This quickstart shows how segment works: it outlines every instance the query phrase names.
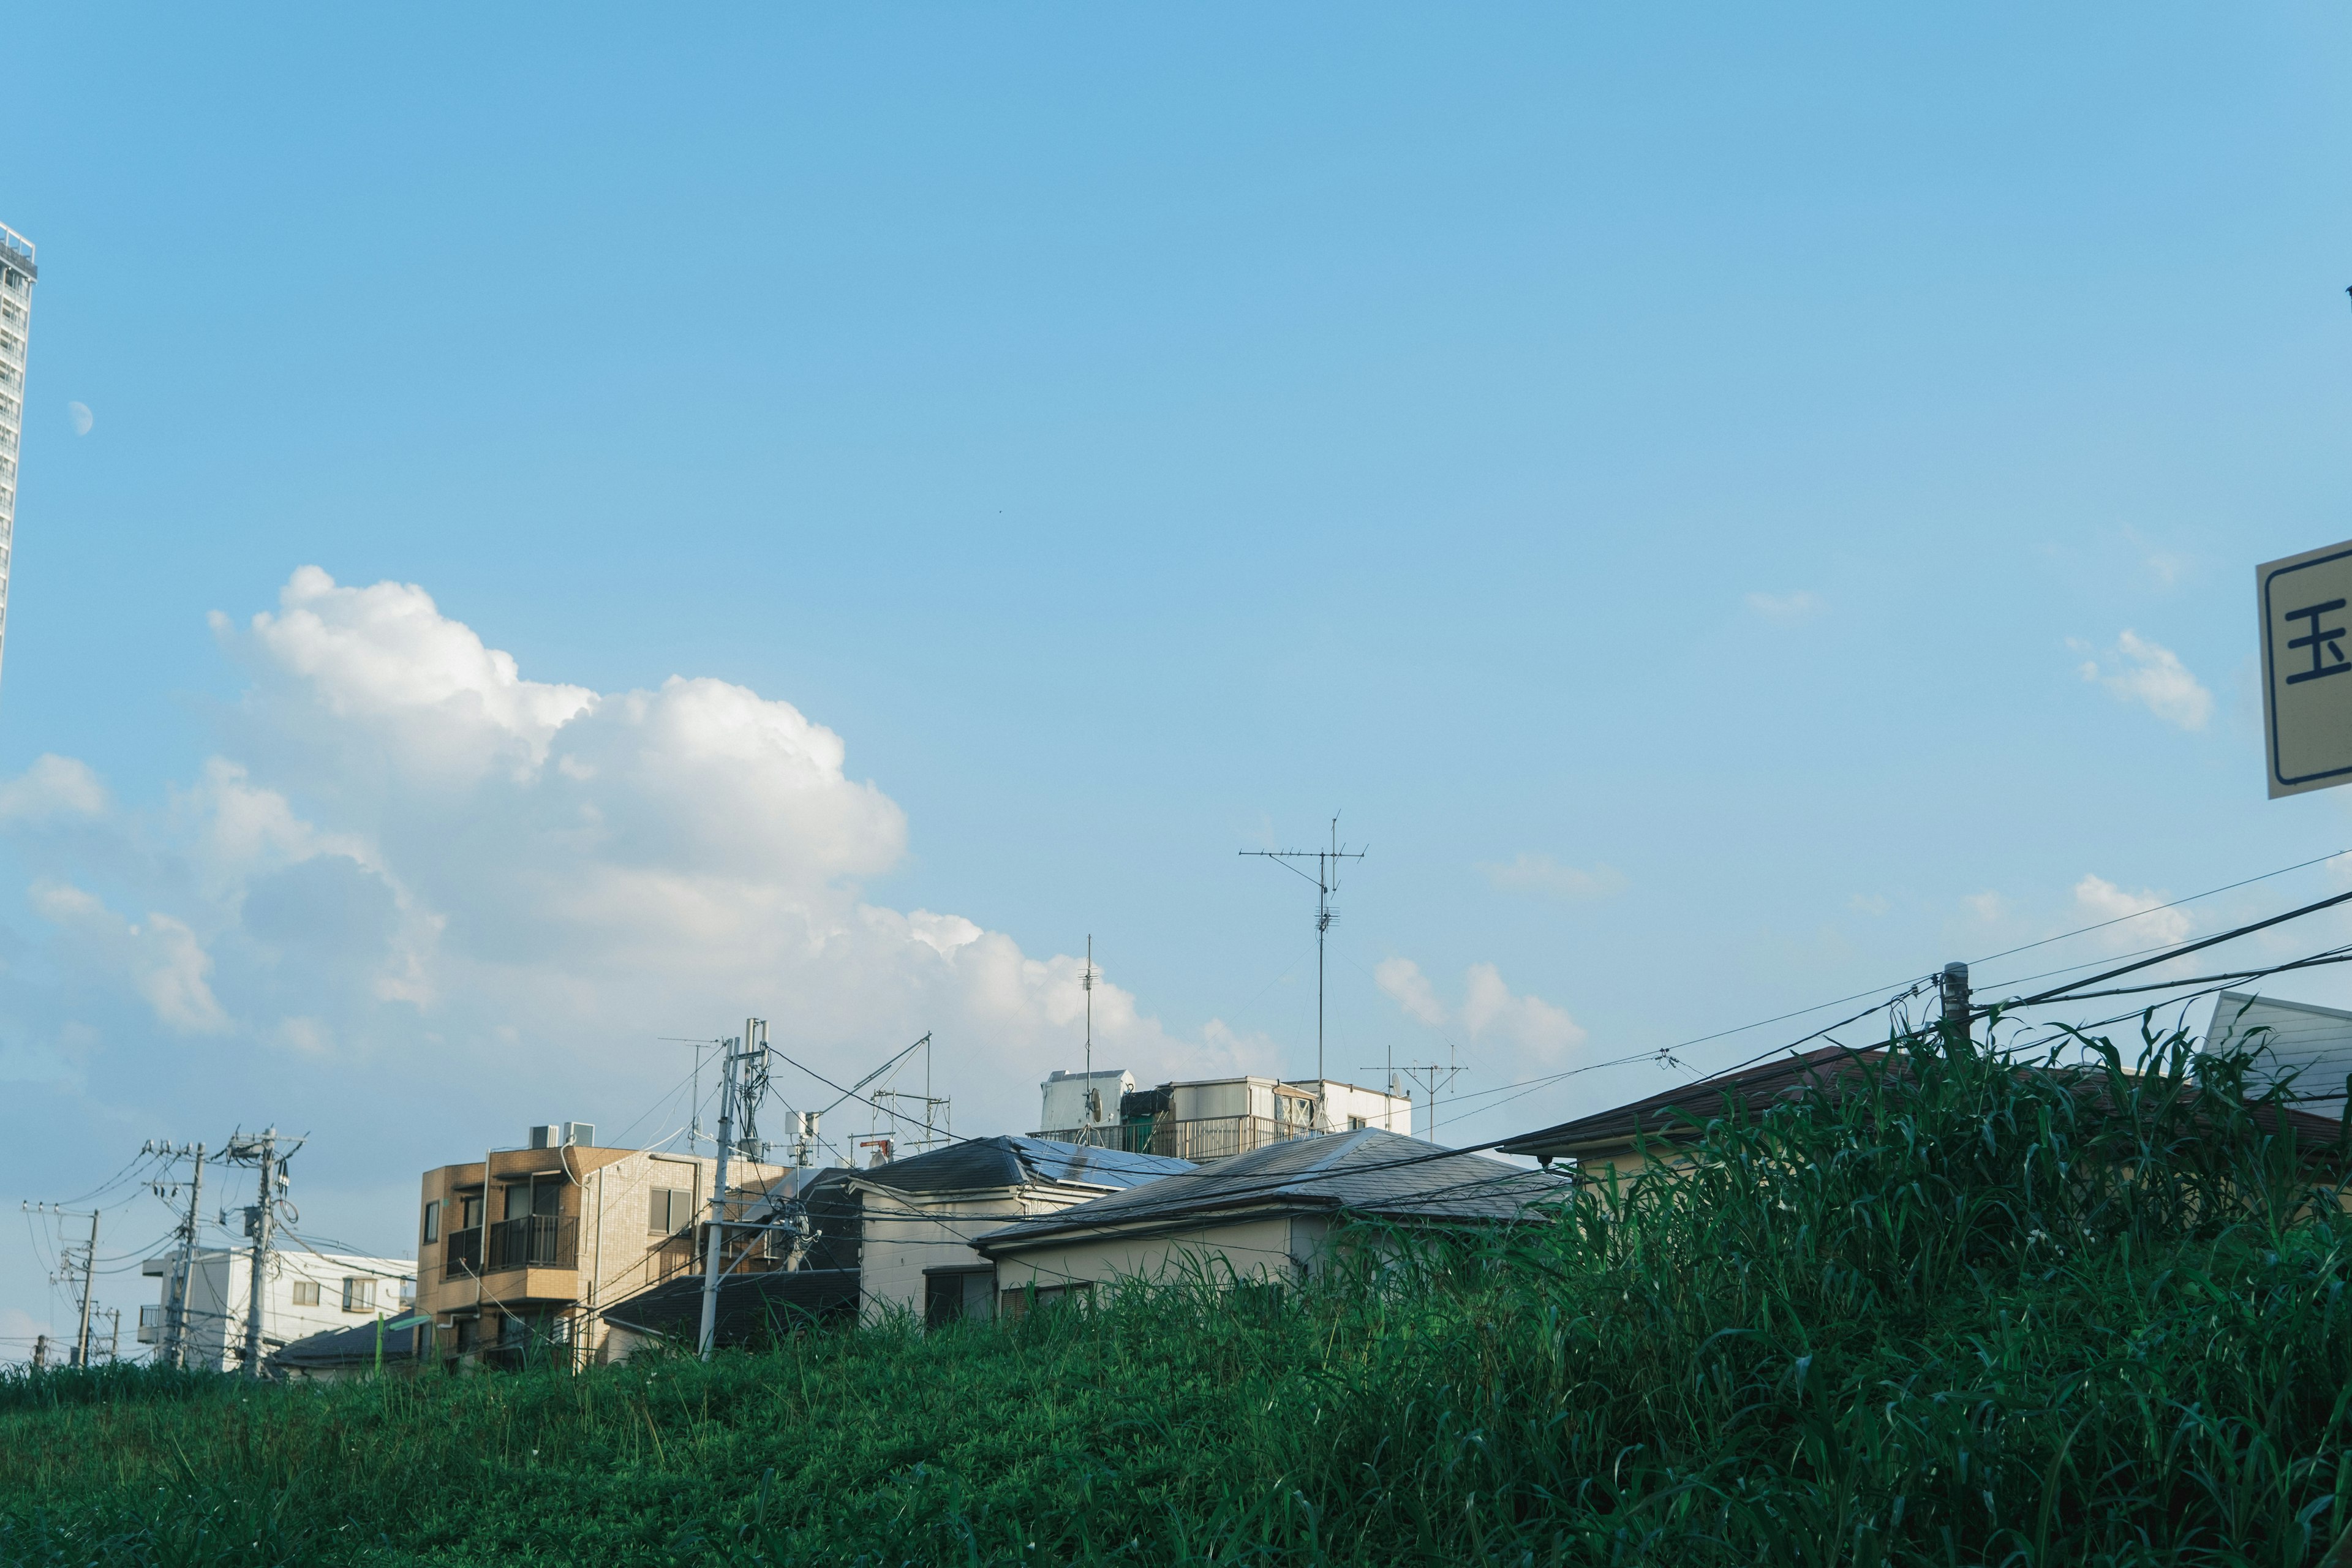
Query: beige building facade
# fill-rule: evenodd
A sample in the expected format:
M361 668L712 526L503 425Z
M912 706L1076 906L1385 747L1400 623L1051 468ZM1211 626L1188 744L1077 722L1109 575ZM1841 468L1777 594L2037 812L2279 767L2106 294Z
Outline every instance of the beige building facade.
M715 1157L598 1147L557 1136L533 1138L540 1146L485 1152L485 1160L446 1165L424 1173L420 1195L416 1309L433 1316L436 1355L445 1363L517 1363L538 1357L587 1363L604 1358L608 1346L601 1309L698 1266L716 1175ZM731 1161L728 1220L739 1222L790 1172L786 1167ZM762 1246L762 1234L748 1231L730 1239L728 1257Z

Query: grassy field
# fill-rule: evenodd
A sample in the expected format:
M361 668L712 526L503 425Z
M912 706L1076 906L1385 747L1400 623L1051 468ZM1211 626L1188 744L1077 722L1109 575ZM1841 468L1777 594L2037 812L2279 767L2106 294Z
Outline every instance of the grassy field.
M1586 1195L1548 1226L1423 1248L1400 1267L1334 1277L1282 1300L1172 1285L1001 1325L813 1332L761 1352L593 1370L288 1389L113 1370L18 1379L0 1388L0 1561L36 1564L464 1563L2315 1563L2352 1521L2352 1315L2343 1211L2235 1092L2246 1061L2200 1058L2177 1037L2082 1075L1909 1046L1871 1093L1711 1129L1713 1160L1685 1180Z

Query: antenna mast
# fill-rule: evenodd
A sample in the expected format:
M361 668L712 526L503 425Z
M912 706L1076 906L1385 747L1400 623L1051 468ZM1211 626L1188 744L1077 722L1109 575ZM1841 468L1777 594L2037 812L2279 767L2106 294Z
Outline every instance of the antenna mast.
M1330 900L1338 889L1340 863L1349 858L1364 858L1365 851L1346 851L1337 838L1338 813L1330 822L1330 843L1328 848L1314 850L1242 851L1238 854L1274 859L1316 884L1318 894L1317 924L1318 941L1318 1041L1317 1082L1325 1080L1325 950L1328 930L1338 913ZM1298 862L1312 859L1317 870L1311 875Z
M1091 954L1091 933L1087 938L1087 955L1082 979L1086 1013L1085 1057L1084 1061L1086 1079L1086 1121L1089 1131L1100 1121L1100 1105L1091 1066L1091 994L1094 987L1095 973ZM1080 1142L1091 1142L1090 1138L1082 1133Z

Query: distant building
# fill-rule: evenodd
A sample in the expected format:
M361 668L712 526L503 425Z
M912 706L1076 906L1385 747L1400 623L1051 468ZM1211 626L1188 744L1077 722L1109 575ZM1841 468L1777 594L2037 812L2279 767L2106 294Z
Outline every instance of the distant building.
M2202 1048L2211 1052L2233 1048L2266 1052L2258 1076L2290 1079L2286 1089L2300 1110L2328 1118L2341 1118L2347 1104L2347 1079L2352 1079L2352 1012L2236 991L2224 991L2217 997Z
M709 1156L597 1147L593 1125L567 1123L533 1128L530 1147L487 1152L485 1160L427 1170L421 1180L417 1307L435 1319L435 1354L443 1362L512 1364L552 1355L580 1363L601 1358L606 1347L603 1308L699 1267L709 1225L717 1160ZM780 1233L749 1229L749 1215L774 1188L795 1179L788 1168L737 1159L730 1165L730 1223L746 1226L730 1234L725 1257L730 1266L773 1267L770 1253Z
M1086 1075L1056 1071L1043 1082L1045 1125L1034 1136L1203 1163L1232 1158L1288 1139L1369 1129L1410 1136L1412 1103L1408 1096L1332 1080L1286 1081L1254 1076L1168 1082L1148 1089L1134 1089L1131 1073L1097 1070L1090 1086ZM1089 1086L1104 1104L1113 1083L1118 1086L1116 1123L1083 1121L1081 1110Z
M37 276L33 243L0 224L0 650L5 648L27 357L30 292Z
M314 1252L297 1247L276 1247L267 1255L261 1338L265 1357L294 1342L318 1333L402 1314L413 1291L416 1265L402 1259ZM200 1249L187 1260L184 1316L187 1366L221 1373L243 1368L252 1272L252 1248L242 1247ZM175 1252L144 1260L141 1273L161 1282L159 1302L141 1308L136 1339L168 1355L174 1289L184 1258Z
M1469 1153L1455 1153L1402 1135L1370 1128L1271 1144L1199 1170L995 1229L975 1238L974 1250L994 1265L1000 1315L1016 1314L1030 1306L1113 1287L1123 1279L1164 1279L1197 1270L1217 1284L1296 1284L1313 1275L1345 1241L1340 1224L1350 1215L1410 1226L1484 1226L1543 1217L1546 1204L1566 1198L1571 1185L1561 1177Z

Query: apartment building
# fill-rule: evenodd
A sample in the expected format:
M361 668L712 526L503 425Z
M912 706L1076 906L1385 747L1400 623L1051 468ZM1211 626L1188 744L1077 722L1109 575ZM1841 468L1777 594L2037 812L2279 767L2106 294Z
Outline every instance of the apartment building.
M508 1364L554 1355L583 1362L603 1359L608 1346L602 1309L697 1267L717 1172L713 1156L599 1147L591 1124L569 1122L533 1128L527 1147L486 1151L485 1159L429 1169L421 1181L416 1307L434 1318L436 1356L446 1364L477 1362ZM791 1168L739 1159L730 1162L729 1222L744 1223L772 1188L792 1179ZM729 1257L767 1247L768 1233L747 1229L730 1238Z
M157 1361L174 1360L174 1331L184 1336L184 1365L218 1372L242 1370L251 1300L252 1248L242 1246L172 1253L143 1260L142 1275L160 1281L160 1301L141 1307L136 1337L141 1343L154 1346ZM278 1245L267 1254L262 1298L262 1341L265 1357L284 1346L320 1332L403 1312L413 1289L417 1265L404 1259L317 1252Z
M1045 1127L1032 1136L1204 1163L1234 1157L1295 1138L1370 1129L1410 1137L1412 1101L1391 1086L1388 1092L1335 1080L1280 1080L1256 1076L1167 1082L1151 1089L1136 1089L1131 1076L1115 1068L1087 1075L1055 1071L1042 1084Z

